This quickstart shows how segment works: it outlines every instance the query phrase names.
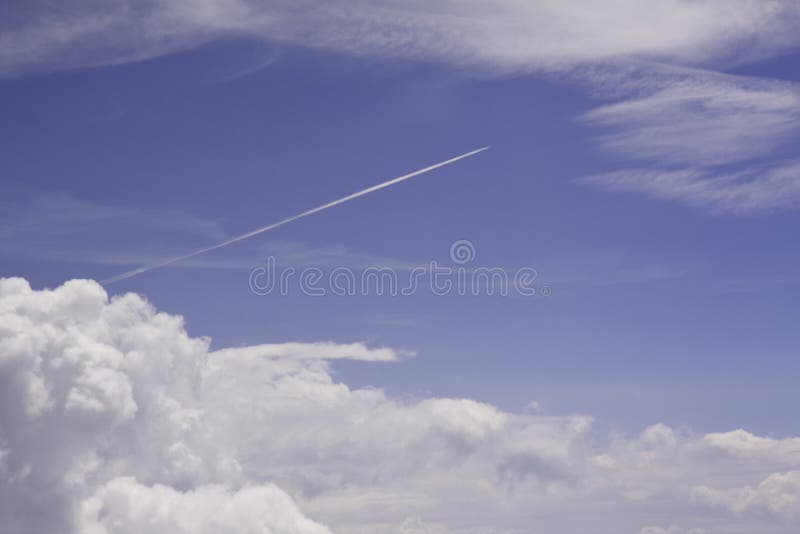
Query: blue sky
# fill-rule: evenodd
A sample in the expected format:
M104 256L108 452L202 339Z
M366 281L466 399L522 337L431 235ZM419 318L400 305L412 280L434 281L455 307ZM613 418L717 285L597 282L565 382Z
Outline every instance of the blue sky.
M591 411L629 430L654 417L674 424L744 426L781 435L798 431L790 405L798 369L795 356L799 340L792 326L798 287L793 231L799 218L790 208L733 215L631 193L596 190L575 180L627 166L629 162L598 147L596 130L578 119L600 103L572 84L526 76L487 78L457 69L402 61L361 61L335 54L272 45L270 66L238 78L220 79L229 62L251 51L248 43L218 43L193 51L135 64L3 80L2 116L8 133L3 168L5 199L42 228L4 237L3 275L26 275L36 286L52 286L72 277L104 278L158 257L174 256L279 219L391 177L485 144L493 149L473 159L209 255L209 261L242 260L236 268L196 268L181 265L113 285L112 291L138 291L161 308L184 315L193 334L211 336L220 346L284 340L368 341L413 349L419 356L392 368L355 364L340 368L345 379L413 394L469 395L516 410L535 400L556 411ZM467 238L476 245L478 265L534 266L554 292L550 297L514 300L485 296L346 297L319 299L302 295L252 295L247 284L249 270L282 250L302 247L309 256L330 247L343 256L333 264L347 266L352 254L423 265L432 259L447 263L450 242ZM792 79L799 57L790 55L761 66L771 78ZM32 199L64 196L62 222L46 223L56 209L24 205ZM83 202L105 211L113 223L80 220Z
M188 22L152 39L132 37L117 27L36 43L53 23L43 16L30 24L30 43L0 54L1 186L0 277L24 276L34 288L55 287L75 277L100 280L140 265L190 252L418 168L485 145L492 148L480 155L223 249L108 286L109 293L136 292L167 313L183 315L190 335L211 337L213 349L280 342L360 342L410 352L394 363L343 361L333 364L332 376L353 388L377 387L398 398L468 397L514 413L535 409L544 414L590 414L595 438L603 443L617 432L632 434L655 422L709 433L739 429L778 439L800 434L796 412L800 330L796 329L800 255L795 236L799 224L800 52L791 34L792 6L784 14L740 12L760 21L735 38L739 22L679 11L652 31L656 37L590 37L565 45L557 35L523 38L485 27L472 42L456 22L439 33L428 28L417 8L407 7L411 30L374 14L376 30L335 36L322 17L290 22L274 37L230 12L218 24ZM450 243L468 239L478 252L473 266L534 267L551 295L532 298L448 295L311 297L294 290L289 296L252 294L247 275L271 255L284 264L352 267L450 264ZM571 11L550 6L557 30ZM312 26L318 38L302 36Z

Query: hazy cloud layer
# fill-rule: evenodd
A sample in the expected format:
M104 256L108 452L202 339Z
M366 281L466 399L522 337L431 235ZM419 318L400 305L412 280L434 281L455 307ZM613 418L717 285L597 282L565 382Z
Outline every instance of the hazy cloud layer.
M143 209L91 202L67 193L49 192L22 186L0 186L0 257L114 266L134 266L159 263L198 247L229 238L231 234L220 222L192 215L184 211L164 209ZM201 256L184 260L174 266L184 268L210 268L248 270L263 264L265 256L273 256L280 265L326 267L331 268L343 266L358 269L374 266L390 266L399 270L410 270L430 260L409 261L396 258L355 252L342 245L309 246L301 243L280 241L256 241L242 244L221 254ZM175 248L174 242L184 243L182 247Z
M439 398L393 399L377 388L353 389L333 379L327 359L347 357L370 361L392 361L400 355L389 349L370 349L361 344L288 344L209 351L209 340L187 336L181 318L157 311L134 293L110 299L96 282L75 280L53 290L32 290L24 279L0 280L0 527L0 533L33 532L100 534L136 532L207 533L224 531L290 533L362 532L529 532L532 525L545 532L687 532L795 532L798 526L800 438L772 439L740 431L700 435L655 424L634 436L619 436L603 447L593 445L591 417L509 413L475 400ZM654 523L652 517L670 517L667 527Z
M144 3L122 0L95 2L71 0L57 4L35 1L11 9L0 27L0 72L10 76L21 72L136 61L190 48L224 36L242 36L373 56L388 56L451 62L503 70L527 70L621 57L652 58L683 63L750 58L775 52L796 44L800 7L791 0L709 0L690 2L679 0L616 0L599 3L587 0L565 3L542 0L520 0L352 1L158 0Z

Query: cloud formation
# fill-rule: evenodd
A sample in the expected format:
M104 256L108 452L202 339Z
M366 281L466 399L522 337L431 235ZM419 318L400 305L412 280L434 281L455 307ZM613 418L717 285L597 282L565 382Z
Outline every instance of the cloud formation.
M744 487L723 490L702 486L693 489L693 495L698 502L727 509L739 515L754 514L779 517L788 522L797 522L800 518L800 470L795 470L782 473L772 473L754 487L748 485Z
M599 93L617 99L614 103L602 105L583 115L580 121L596 129L599 147L633 165L622 169L581 178L579 182L614 191L636 192L725 213L750 213L776 209L797 208L800 203L800 163L791 151L800 133L800 87L795 83L725 75L704 71L650 66L606 73L607 79L593 74Z
M683 71L672 69L670 76L654 74L649 80L637 82L620 80L623 91L626 84L632 94L621 101L601 106L585 114L583 120L592 126L605 128L599 139L604 148L634 160L677 166L712 166L736 163L767 155L800 131L800 88L794 83L754 79L687 70ZM648 76L645 70L639 76Z
M774 209L797 208L800 203L800 161L793 160L773 165L767 165L736 171L715 172L709 169L693 169L663 170L633 169L604 173L583 178L577 181L612 191L622 191L643 193L653 197L679 201L686 204L710 208L713 212L730 213L751 213Z
M263 532L324 533L327 529L301 516L287 495L270 484L244 484L236 460L217 448L203 424L202 386L208 360L208 340L189 338L183 330L181 318L158 313L134 294L111 301L95 282L72 281L54 291L31 291L25 281L17 279L0 280L0 448L3 452L0 467L0 514L3 518L2 532L76 532L96 534L108 532L139 532L146 521L158 532L210 532L237 525L237 531ZM217 480L228 484L240 480L237 492L214 484ZM207 504L213 500L219 508L209 515Z
M45 2L29 2L10 10L0 29L0 73L9 76L24 72L114 64L145 59L187 49L221 38L234 36L289 43L353 54L441 61L504 70L529 70L628 57L655 59L686 64L757 57L797 45L798 37L794 30L800 17L800 7L790 0L708 0L689 2L678 0L656 0L645 3L634 0L615 0L599 4L590 0L562 3L538 0L441 0L434 2L386 0L322 1L194 0L135 2L128 0L93 2L71 0L59 3L58 9Z
M273 485L246 486L234 493L224 486L207 485L185 492L160 484L149 486L141 484L131 477L119 477L100 487L83 505L80 518L82 531L88 534L140 534L144 532L156 534L186 533L207 534L217 534L221 532L233 532L245 534L293 533L330 534L329 529L304 517L292 499L284 492Z
M743 430L700 435L655 423L636 436L618 436L605 446L593 445L589 415L514 414L471 399L442 398L394 399L377 388L353 389L331 377L329 359L348 357L369 361L392 361L399 355L390 349L370 349L361 344L284 344L209 351L209 339L189 337L180 317L159 312L135 293L110 298L96 282L77 279L52 290L33 290L24 279L2 279L0 287L0 532L35 532L103 534L135 532L206 533L223 531L320 534L329 532L446 533L528 532L532 523L543 531L582 532L684 532L676 527L651 527L653 514L668 514L688 532L730 532L733 524L743 532L795 532L797 525L799 438L778 439L755 436Z
M160 263L184 251L166 246L171 240L198 246L228 238L232 235L219 222L176 210L134 208L94 202L62 192L47 192L29 187L0 185L0 256L45 261L60 261L79 264L110 265L116 267ZM276 241L258 241L229 251L223 256L193 258L180 262L177 267L186 268L247 270L260 263L266 255L274 255L281 265L327 267L347 266L357 270L376 265L389 266L398 270L409 270L426 262L422 259L414 261L356 252L342 245L308 246L299 242ZM154 233L160 236L158 240L151 239Z
M610 80L617 85L614 102L602 105L582 117L585 123L604 128L598 139L600 146L629 161L625 169L586 180L605 189L635 191L731 214L797 207L796 161L773 163L765 169L760 158L784 159L786 146L796 141L800 123L797 85L728 75L691 68L713 69L773 56L799 45L800 4L792 0L633 0L553 2L546 0L330 1L188 0L143 2L66 0L55 9L49 2L18 3L0 18L0 76L11 77L32 73L139 61L191 49L219 39L249 39L265 43L284 43L358 56L439 62L483 74L540 73L601 85ZM236 69L246 72L272 62L272 51L266 64L262 56ZM745 174L734 176L723 166L746 165Z

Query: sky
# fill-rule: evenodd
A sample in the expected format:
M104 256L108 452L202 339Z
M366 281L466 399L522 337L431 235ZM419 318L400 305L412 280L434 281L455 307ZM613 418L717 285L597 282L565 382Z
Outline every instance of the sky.
M800 9L793 1L631 0L558 2L513 0L416 2L202 0L69 2L0 3L0 497L1 533L219 532L318 533L792 533L800 526L800 426L796 415L800 336L796 327L800 254L794 233L800 222L800 49L796 30ZM511 279L507 296L483 290L437 295L425 274L413 294L378 294L365 283L351 296L331 292L331 272L345 271L360 283L369 269L390 269L402 284L415 268L430 269L432 262L470 278L484 268ZM365 188L484 146L489 150L235 244L110 284L102 280L221 242ZM276 273L296 272L284 295L253 287L272 262ZM303 291L298 272L319 269L323 297ZM521 271L534 272L533 295L522 294L512 278ZM219 517L202 513L211 503L223 503Z

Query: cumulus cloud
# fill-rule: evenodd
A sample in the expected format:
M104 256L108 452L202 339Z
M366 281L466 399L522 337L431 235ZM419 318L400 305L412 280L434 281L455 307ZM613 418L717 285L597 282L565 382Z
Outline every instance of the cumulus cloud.
M320 534L330 534L331 530L304 517L292 499L284 492L273 485L247 486L233 493L223 486L211 485L202 486L195 490L181 492L169 486L160 485L148 486L137 483L132 477L115 478L98 489L91 498L85 501L81 513L81 530L88 534L140 534L144 532L156 534L169 534L177 532L190 532L194 534L217 534L221 532L233 532L245 534L297 533Z
M739 515L759 515L774 516L787 521L797 522L800 518L800 471L796 470L783 473L772 473L754 487L748 486L726 489L718 489L705 486L700 486L693 488L693 496L699 502L727 509Z
M74 0L59 3L57 10L47 2L28 2L9 10L0 31L0 72L7 74L81 66L114 64L144 59L186 49L226 36L243 36L270 41L280 41L356 54L401 57L475 65L504 70L526 70L620 57L645 57L685 63L729 59L731 49L740 55L744 44L752 57L775 52L797 44L796 28L800 9L792 0L707 0L692 2L677 0L657 0L645 3L634 0L613 0L600 5L590 0L562 3L540 0L440 0L435 2L383 0L379 2L359 0L324 2L319 1L195 0L140 2L117 0L102 2Z
M183 329L181 318L155 312L147 303L133 294L110 301L98 283L74 280L53 291L32 291L23 279L0 280L0 449L4 450L0 481L0 514L3 518L2 532L63 532L67 533L140 532L143 521L157 510L162 514L154 524L159 532L207 532L234 524L251 525L251 532L322 533L327 529L302 517L291 505L291 498L272 485L245 486L235 459L218 448L202 424L206 413L200 395L208 359L208 340L189 338ZM201 515L199 508L214 500L223 512ZM240 483L239 491L231 493L211 482Z
M635 436L619 436L601 448L593 445L591 416L516 414L471 399L443 398L396 399L375 388L354 389L332 378L331 360L346 357L375 362L394 361L402 354L387 348L370 349L362 344L294 343L209 351L209 339L189 337L180 317L159 312L135 293L110 298L96 282L78 279L51 290L35 290L23 279L0 280L0 514L1 533L32 532L91 534L150 532L369 533L483 533L544 531L612 533L640 531L655 510L687 525L703 509L703 525L723 532L734 522L753 533L766 520L773 532L796 532L798 438L776 439L756 436L743 430L703 435L655 424Z

